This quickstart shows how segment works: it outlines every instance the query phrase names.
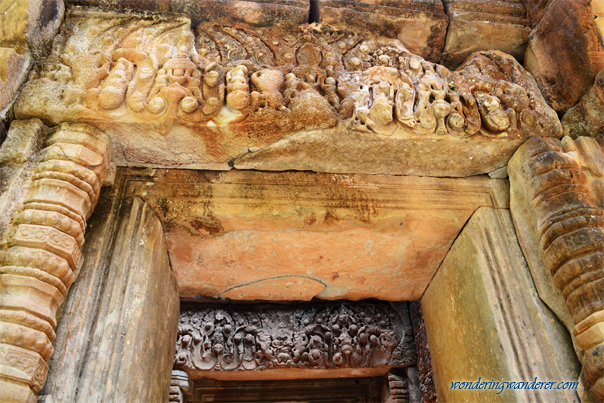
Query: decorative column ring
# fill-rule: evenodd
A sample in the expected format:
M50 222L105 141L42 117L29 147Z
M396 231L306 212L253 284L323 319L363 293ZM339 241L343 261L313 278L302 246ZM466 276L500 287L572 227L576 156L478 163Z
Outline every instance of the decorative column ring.
M53 352L52 342L55 337L56 314L76 276L87 219L96 205L102 184L112 158L110 139L102 132L86 124L63 123L56 128L47 141L31 179L28 194L13 218L0 252L0 402L37 402L36 394L43 388L48 370L47 362Z

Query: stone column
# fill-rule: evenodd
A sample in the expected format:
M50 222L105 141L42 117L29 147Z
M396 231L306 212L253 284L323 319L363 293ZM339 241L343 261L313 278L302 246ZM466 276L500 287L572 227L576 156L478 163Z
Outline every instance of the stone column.
M15 215L5 235L3 248L0 254L0 402L34 402L45 381L48 369L47 362L53 352L52 341L55 337L57 312L77 274L80 252L84 239L86 221L93 211L112 158L111 144L107 136L98 130L85 124L64 123L58 126L48 139L29 182L29 191Z
M553 390L546 387L527 389L499 389L495 382L534 382L567 382L576 381L580 366L576 359L568 333L539 297L519 245L509 211L504 209L479 208L468 222L452 247L422 298L422 305L432 358L435 384L439 401L470 402L578 402L578 397L574 389ZM457 389L450 387L457 381Z
M604 155L601 145L594 138L582 137L575 141L568 137L558 140L535 137L525 143L510 160L509 169L511 185L511 207L520 243L530 265L533 277L541 283L540 295L559 316L568 316L568 312L564 312L564 301L572 319L566 323L574 333L579 352L583 362L581 402L604 401Z

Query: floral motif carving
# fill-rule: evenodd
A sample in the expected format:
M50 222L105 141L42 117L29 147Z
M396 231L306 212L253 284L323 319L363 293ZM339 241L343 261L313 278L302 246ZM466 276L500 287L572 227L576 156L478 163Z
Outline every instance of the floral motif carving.
M268 118L283 120L280 129L285 131L334 126L340 122L354 130L367 131L389 136L430 135L505 137L512 139L523 138L536 133L562 133L556 114L546 104L535 84L512 58L496 52L477 54L455 72L410 53L399 41L375 39L353 32L326 26L309 26L298 32L277 27L258 28L239 23L228 26L200 23L194 34L187 19L164 21L158 17L106 19L72 12L71 20L75 29L63 34L55 54L44 67L32 75L30 81L57 88L63 106L90 118L102 120L120 118L128 121L200 123L215 127L238 125L244 129L261 126ZM88 48L74 45L84 38L90 44Z
M341 303L326 305L310 305L306 307L265 307L242 309L214 307L183 310L180 319L175 360L175 367L200 371L238 371L289 368L324 369L329 368L363 368L381 366L400 366L411 365L414 361L414 353L405 342L405 337L409 338L397 313L387 304Z

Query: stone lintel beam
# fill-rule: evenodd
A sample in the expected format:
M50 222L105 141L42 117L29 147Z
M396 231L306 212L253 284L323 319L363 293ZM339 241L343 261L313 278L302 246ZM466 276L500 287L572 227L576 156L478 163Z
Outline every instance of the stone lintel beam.
M557 313L573 333L583 364L581 379L583 389L582 402L604 401L604 279L604 151L595 138L581 137L575 140L565 136L561 141L536 137L523 145L510 161L509 170L511 186L511 208L520 243L526 256L543 300Z
M315 297L328 300L376 298L389 301L414 300L420 298L463 225L478 207L509 208L507 180L483 177L461 178L438 178L350 174L344 175L301 172L209 171L132 169L120 170L126 181L127 195L144 199L163 222L170 259L182 297L191 298L198 295L235 300L308 301Z
M89 125L65 123L58 126L49 136L34 168L29 181L24 185L27 192L13 216L9 227L5 233L0 252L0 402L32 402L44 384L48 369L47 362L53 352L52 342L55 336L57 310L63 302L68 289L76 277L86 221L94 209L112 157L111 143L106 135Z
M378 376L386 374L391 367L407 367L417 363L407 304L363 303L342 302L328 304L294 305L222 306L182 309L178 332L176 354L174 359L175 369L184 370L194 379L209 378L224 380L262 380Z

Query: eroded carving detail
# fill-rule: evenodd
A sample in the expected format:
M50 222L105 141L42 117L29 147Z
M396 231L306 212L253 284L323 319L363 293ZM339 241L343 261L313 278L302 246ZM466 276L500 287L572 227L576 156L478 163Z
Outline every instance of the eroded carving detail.
M13 219L0 253L0 359L0 381L4 377L23 383L35 393L39 392L44 383L48 368L45 361L49 359L53 352L52 341L55 337L56 317L57 311L75 277L82 244L86 220L92 212L100 192L100 188L111 161L110 141L103 133L87 125L66 123L59 126L47 141L47 147L43 150L29 186L29 192L20 210ZM5 396L18 395L9 384L0 387L0 401Z
M498 53L478 54L455 73L411 53L397 40L382 41L326 26L310 26L301 31L287 31L280 28L256 28L243 24L224 27L207 23L199 24L195 38L186 19L167 21L150 18L133 19L128 17L109 19L72 13L72 29L62 34L48 63L30 77L30 81L57 90L62 108L95 119L119 118L134 121L147 121L199 123L220 127L236 124L259 125L268 118L283 120L286 125L281 131L291 131L320 127L332 127L340 120L354 130L370 131L383 135L402 135L505 136L515 140L536 133L561 132L558 119L518 64ZM88 46L80 46L84 39Z
M534 137L523 147L524 167L528 173L529 193L536 216L545 264L551 272L556 286L561 291L575 324L576 342L584 351L582 380L588 394L585 401L602 401L604 397L604 297L602 284L604 280L604 216L602 183L604 176L604 154L594 139L584 138L576 142L565 136L561 141ZM589 397L592 392L594 397Z
M175 360L175 367L195 371L230 371L263 370L282 368L302 368L315 369L338 368L361 368L381 366L405 366L415 363L415 354L405 337L403 326L396 312L386 304L343 303L337 304L310 306L303 308L273 306L254 309L210 308L183 311L180 319Z

